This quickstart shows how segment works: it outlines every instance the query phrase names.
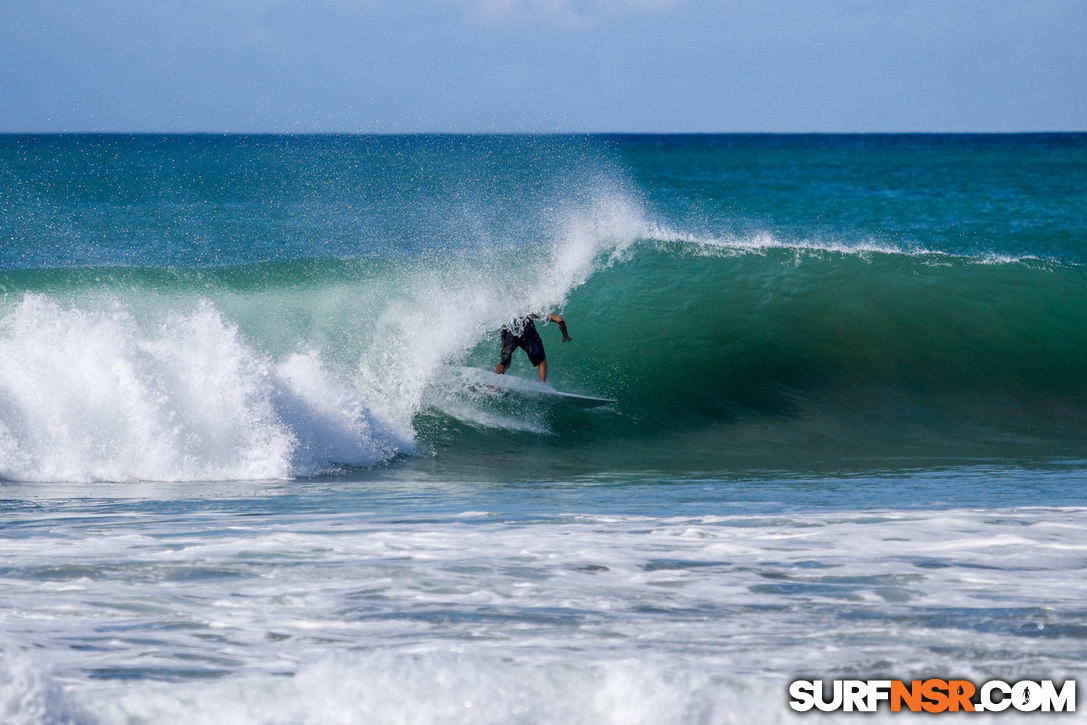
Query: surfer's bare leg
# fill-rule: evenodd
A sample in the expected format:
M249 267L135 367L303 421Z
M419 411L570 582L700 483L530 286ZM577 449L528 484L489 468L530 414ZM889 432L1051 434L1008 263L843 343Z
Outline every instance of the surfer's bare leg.
M496 368L495 371L496 374L501 375L505 373L506 368L503 364L499 363Z
M541 383L546 382L547 372L547 363L546 359L541 361L537 368L539 379Z

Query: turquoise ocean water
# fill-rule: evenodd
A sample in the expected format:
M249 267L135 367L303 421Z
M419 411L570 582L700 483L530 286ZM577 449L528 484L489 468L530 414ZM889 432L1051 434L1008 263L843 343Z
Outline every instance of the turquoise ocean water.
M1087 134L1030 135L422 136L0 136L0 721L16 723L332 723L336 722L705 723L790 722L786 684L795 677L1069 679L1083 672L1087 643ZM501 325L521 313L549 310L565 316L573 341L563 344L555 324L540 326L555 388L616 399L615 405L580 411L464 387L459 368L493 369ZM531 379L535 373L519 351L509 374Z

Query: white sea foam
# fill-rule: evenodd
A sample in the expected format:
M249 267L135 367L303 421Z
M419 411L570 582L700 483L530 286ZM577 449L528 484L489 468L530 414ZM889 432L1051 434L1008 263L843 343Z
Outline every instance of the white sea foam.
M67 704L61 689L52 678L50 673L9 643L0 641L0 721L8 725L37 725L48 722L64 722L61 716L67 712Z
M105 707L93 707L94 722L109 725L145 720L165 725L209 722L251 723L398 723L426 725L445 723L523 723L647 725L751 722L752 706L741 699L752 694L736 683L718 683L704 673L631 658L599 665L512 663L501 658L452 651L414 655L380 653L329 658L305 665L290 679L246 678L207 687L143 687L121 695ZM762 696L770 695L776 683L754 683Z
M237 328L207 301L188 312L172 314L153 330L144 330L129 310L118 304L102 311L67 308L44 296L28 294L0 323L0 478L35 481L271 479L313 474L341 464L371 465L411 448L411 442L372 414L351 388L323 369L315 354L297 353L277 363L248 344Z
M729 678L714 676L696 662L678 663L651 655L619 656L606 662L515 660L451 647L441 652L417 653L374 652L328 656L303 664L290 676L244 676L217 681L163 684L150 682L68 691L24 665L18 676L39 681L27 698L8 702L7 725L74 723L81 725L125 725L136 722L160 725L264 725L386 723L433 725L461 723L543 725L688 725L768 725L809 722L816 715L789 710L786 678L744 676ZM878 712L861 715L867 723L930 723L930 713L890 712L885 702ZM980 723L1036 723L1039 715L1011 710L996 714L975 714L969 720Z
M13 723L294 723L298 722L769 723L808 719L787 708L786 683L795 676L961 676L973 680L1066 677L1081 660L1082 640L1076 633L1082 590L1077 578L1086 553L1081 507L988 509L835 511L766 515L669 516L536 514L528 521L470 509L413 517L336 512L275 514L238 527L234 509L218 513L203 505L180 520L160 515L67 514L63 536L29 509L17 535L1 542L18 567L0 572L6 638L0 641L0 711ZM883 710L876 721L910 722L910 716ZM467 504L486 503L485 490ZM1013 712L998 720L1020 722Z

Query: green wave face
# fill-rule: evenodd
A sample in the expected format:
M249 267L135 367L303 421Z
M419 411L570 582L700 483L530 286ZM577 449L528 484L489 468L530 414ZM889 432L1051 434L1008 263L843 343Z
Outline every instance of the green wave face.
M598 362L628 378L644 399L670 409L674 398L751 401L774 397L770 391L798 391L870 386L920 394L976 393L1027 399L1046 396L1081 397L1087 388L1082 362L1087 346L1087 272L1083 267L1031 261L996 261L936 254L864 253L802 249L736 253L686 249L681 244L649 248L627 263L602 270L570 299L571 316L587 316L587 334L599 347Z

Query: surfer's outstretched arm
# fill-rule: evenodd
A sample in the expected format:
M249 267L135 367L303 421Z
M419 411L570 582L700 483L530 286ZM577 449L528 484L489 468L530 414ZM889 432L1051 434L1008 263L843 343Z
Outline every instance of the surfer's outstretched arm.
M560 316L553 313L549 313L549 317L550 321L555 322L559 325L560 332L562 333L562 341L567 342L571 340L570 336L568 334L567 328L564 319Z

